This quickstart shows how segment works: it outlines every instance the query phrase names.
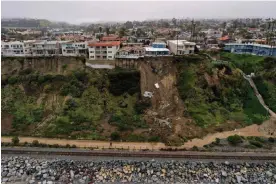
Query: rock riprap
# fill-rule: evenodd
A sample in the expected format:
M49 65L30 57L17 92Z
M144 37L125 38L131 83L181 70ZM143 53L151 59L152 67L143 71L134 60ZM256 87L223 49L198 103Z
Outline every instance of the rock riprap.
M189 184L194 183L210 184L214 183L250 183L269 184L276 183L276 164L273 162L233 162L229 161L225 162L210 162L188 161L175 161L171 160L165 161L147 160L143 161L137 160L129 161L131 160L81 161L62 159L42 159L27 157L2 157L1 166L1 183L17 183L56 184L71 183L75 184L98 183L181 183L185 183Z

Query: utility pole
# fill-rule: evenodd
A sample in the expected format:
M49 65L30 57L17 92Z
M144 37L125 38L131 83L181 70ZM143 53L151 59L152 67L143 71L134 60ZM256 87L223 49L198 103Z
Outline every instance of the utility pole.
M178 55L178 32L177 35L177 46L176 55Z

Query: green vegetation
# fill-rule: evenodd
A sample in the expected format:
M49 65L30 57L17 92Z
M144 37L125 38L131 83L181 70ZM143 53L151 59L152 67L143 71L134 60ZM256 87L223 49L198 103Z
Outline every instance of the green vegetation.
M219 64L211 65L210 61L206 60L200 56L196 59L196 56L186 56L181 59L179 57L177 65L179 73L178 81L177 85L180 95L184 102L186 107L185 115L193 118L198 125L205 128L211 125L219 125L228 120L238 121L244 125L249 125L255 123L261 123L268 118L266 110L262 106L255 95L253 90L247 81L244 80L239 70L230 66L223 64Z
M241 138L242 137L236 134L235 135L227 137L227 141L231 144L235 146L243 142L243 139Z
M262 143L258 142L259 141L250 140L249 142L250 144L255 146L256 147L260 148L263 147Z
M17 136L14 136L12 139L12 144L14 145L18 145L20 140L19 139Z
M111 140L120 140L120 134L118 132L115 132L111 133Z
M219 145L220 144L220 140L221 139L217 138L215 140L216 145Z
M223 53L222 52L221 57L223 60L230 61L234 66L239 68L243 70L246 74L255 73L256 78L255 76L253 79L259 92L263 97L265 102L271 110L275 112L276 110L276 58L269 57L265 57L249 55L242 55L227 53Z
M122 69L118 69L114 71L96 70L77 70L63 75L43 74L31 69L25 69L14 75L6 76L2 78L2 113L6 113L12 115L12 129L11 135L15 134L24 135L67 138L78 139L106 140L110 137L114 139L122 138L124 140L130 139L135 140L129 133L121 135L121 131L133 130L137 128L147 128L148 126L143 119L142 115L143 111L151 105L148 101L140 100L140 74L136 71L127 71ZM107 135L103 135L104 129L100 122L108 114L110 124L117 127L118 134Z

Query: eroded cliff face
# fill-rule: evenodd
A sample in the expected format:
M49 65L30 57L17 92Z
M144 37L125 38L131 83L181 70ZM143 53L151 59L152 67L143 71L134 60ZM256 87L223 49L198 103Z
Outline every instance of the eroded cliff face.
M49 58L51 57L39 58L22 58L16 57L18 58L2 58L1 63L1 73L2 75L15 74L20 71L29 68L31 68L37 71L44 73L49 73L64 74L65 71L70 71L83 68L85 62L85 58L71 57L57 57Z
M220 131L231 130L255 123L260 123L265 113L252 92L250 87L237 70L223 65L216 66L204 58L196 55L184 57L179 60L173 57L151 58L135 61L135 67L118 68L112 69L92 69L85 66L85 59L71 57L26 59L20 58L3 58L1 63L2 69L2 133L7 134L16 133L20 135L69 138L80 139L90 139L107 140L111 138L115 140L136 141L161 141L171 145L180 145L189 139ZM142 95L147 91L153 93L152 99Z

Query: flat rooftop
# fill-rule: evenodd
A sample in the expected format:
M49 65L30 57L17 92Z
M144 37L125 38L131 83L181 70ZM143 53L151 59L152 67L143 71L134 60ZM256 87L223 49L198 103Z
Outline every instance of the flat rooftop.
M159 52L165 51L169 52L169 49L165 48L158 48L148 47L144 47L146 51Z
M177 44L180 46L189 45L196 45L196 43L194 42L190 42L186 40L168 40L168 44L170 41L170 43Z

